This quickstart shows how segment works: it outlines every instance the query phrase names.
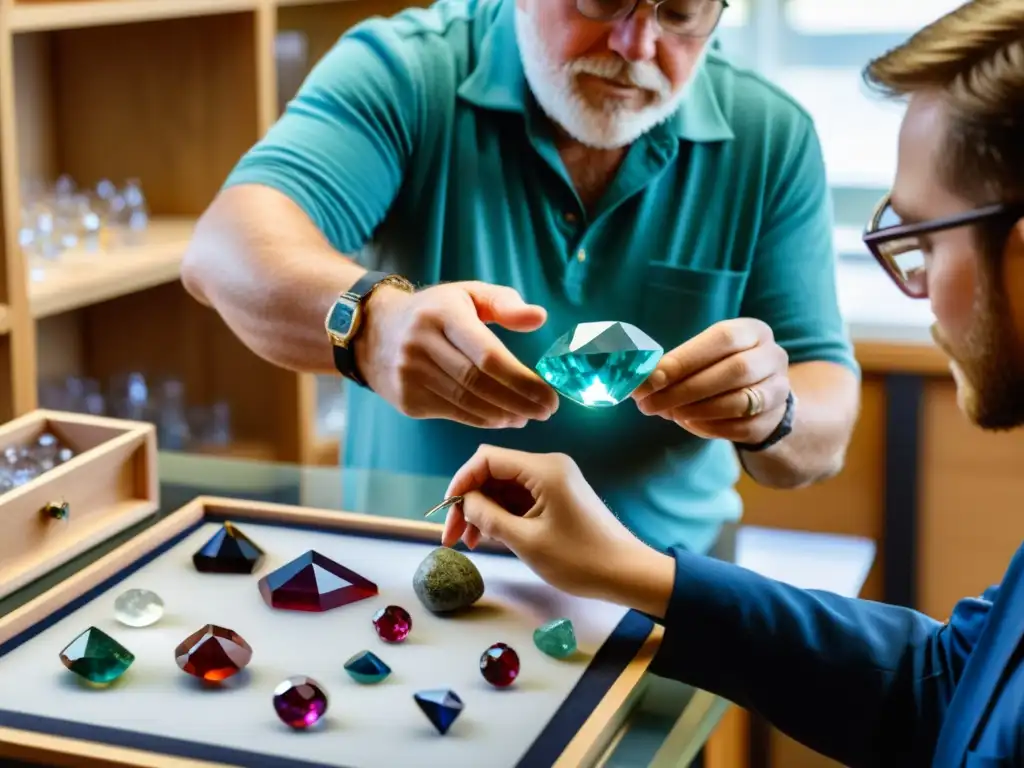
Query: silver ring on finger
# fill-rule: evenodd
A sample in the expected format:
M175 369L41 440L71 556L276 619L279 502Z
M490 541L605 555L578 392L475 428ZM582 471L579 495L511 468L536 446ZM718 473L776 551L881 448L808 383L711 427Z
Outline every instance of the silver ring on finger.
M747 387L742 390L747 398L747 407L744 416L748 418L752 418L758 416L763 412L765 404L764 394L758 389L753 387Z

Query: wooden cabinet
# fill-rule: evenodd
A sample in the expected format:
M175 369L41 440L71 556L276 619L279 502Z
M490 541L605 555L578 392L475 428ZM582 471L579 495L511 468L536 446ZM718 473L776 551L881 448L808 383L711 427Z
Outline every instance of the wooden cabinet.
M112 378L138 372L151 381L178 381L188 407L219 405L230 411L230 441L211 449L236 455L306 463L337 463L338 439L317 429L317 384L313 377L276 369L246 350L215 313L196 304L179 285L180 262L195 223L241 155L271 126L314 64L348 28L367 16L392 14L410 3L393 0L337 0L76 0L56 2L0 0L0 262L0 421L28 412L40 405L40 385L73 377L106 385ZM33 183L51 184L65 173L83 188L94 189L98 181L138 179L145 196L150 225L129 243L69 247L50 260L24 246L23 228Z

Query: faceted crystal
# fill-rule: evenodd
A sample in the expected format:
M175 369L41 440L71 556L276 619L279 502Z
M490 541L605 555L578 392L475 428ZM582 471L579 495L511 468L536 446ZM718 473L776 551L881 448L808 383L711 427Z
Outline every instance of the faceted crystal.
M378 595L377 585L351 570L314 551L309 551L260 579L258 585L266 604L274 608L302 611L322 612Z
M421 691L414 693L414 699L417 704L441 735L446 734L464 708L463 702L455 692L447 689Z
M560 618L548 622L535 630L533 637L536 647L542 652L556 659L564 659L574 654L577 649L577 642L571 621L566 618Z
M390 667L374 654L367 650L353 656L345 663L344 668L355 681L364 684L374 684L384 681L391 673Z
M495 643L482 654L480 661L480 668L482 676L492 685L499 688L508 687L517 679L520 669L520 661L517 653L510 647L504 643Z
M327 694L318 682L306 676L295 676L284 681L275 688L273 696L273 704L278 717L286 724L296 730L304 730L314 725L322 718L328 707Z
M219 682L232 677L248 665L252 656L252 649L244 639L232 630L210 624L196 631L176 647L175 654L177 665L187 673L208 682Z
M587 407L610 407L623 402L650 375L663 355L663 348L635 326L620 322L592 322L580 324L557 340L541 358L536 369L544 379L563 396Z
M79 635L66 647L60 652L60 658L65 667L91 683L98 685L106 685L118 679L134 662L135 656L111 637L95 627L91 627Z
M196 569L201 572L228 574L250 574L259 568L264 559L264 551L231 522L226 522L219 531L210 538L204 546L193 555L193 561Z
M412 627L412 622L409 613L399 606L392 605L381 609L374 615L372 621L379 637L386 642L393 643L400 643L408 637Z
M115 617L120 623L136 628L149 626L160 620L164 613L164 602L156 593L145 589L130 589L117 597L114 604Z

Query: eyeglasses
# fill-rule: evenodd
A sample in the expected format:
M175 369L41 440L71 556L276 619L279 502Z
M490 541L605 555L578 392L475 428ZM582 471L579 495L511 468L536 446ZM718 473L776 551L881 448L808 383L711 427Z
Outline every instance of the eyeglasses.
M863 241L875 258L904 294L912 298L925 298L927 294L927 275L924 253L923 238L928 235L965 226L987 222L1004 223L1009 227L1024 215L1024 204L1009 205L1003 204L993 204L959 214L918 223L904 224L892 208L888 193L879 203L863 235Z
M728 0L576 0L577 11L585 17L597 21L617 21L627 18L633 14L641 3L653 6L657 23L665 32L682 37L703 38L710 36L717 26L725 9L728 5Z

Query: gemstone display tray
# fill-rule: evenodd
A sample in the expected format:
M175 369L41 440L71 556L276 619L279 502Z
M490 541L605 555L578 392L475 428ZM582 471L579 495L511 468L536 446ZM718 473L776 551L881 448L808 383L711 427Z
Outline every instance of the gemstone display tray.
M392 768L399 766L577 768L598 761L633 706L662 633L648 618L606 603L570 597L546 585L514 557L497 551L468 553L485 578L486 594L466 615L444 618L431 615L417 600L411 583L415 568L439 542L440 524L205 497L195 500L0 622L0 757L27 756L50 764L131 765ZM312 549L377 583L380 595L321 614L270 609L259 595L258 578ZM237 631L253 648L252 661L242 673L211 690L175 666L175 645L209 622ZM124 676L107 689L90 688L62 666L58 655L71 640L92 625L109 634L137 656ZM198 573L190 557L228 520L266 551L265 562L251 575ZM275 716L272 693L280 681L295 675L310 675L326 689L330 704L324 719L309 731L292 731ZM112 604L119 593L135 586L155 591L166 601L165 617L148 628L131 628L116 623ZM466 705L447 735L439 735L412 699L416 690L452 688ZM494 642L509 643L519 654L522 666L518 680L508 689L491 688L479 673L480 654ZM532 642L535 627L562 616L572 619L580 648L577 656L563 662L543 655ZM403 644L390 645L377 638L370 617L388 604L403 606L412 615L413 631ZM360 686L345 673L344 661L362 650L371 650L394 670L380 685Z
M6 596L82 553L145 519L159 508L159 492L155 427L149 423L38 409L0 426L0 450L31 441L48 431L77 453L73 458L20 486L0 494L0 597ZM43 509L49 502L67 502L69 513L66 519L53 519Z

